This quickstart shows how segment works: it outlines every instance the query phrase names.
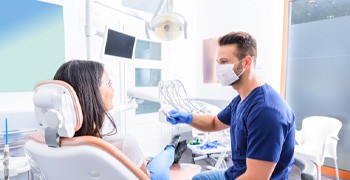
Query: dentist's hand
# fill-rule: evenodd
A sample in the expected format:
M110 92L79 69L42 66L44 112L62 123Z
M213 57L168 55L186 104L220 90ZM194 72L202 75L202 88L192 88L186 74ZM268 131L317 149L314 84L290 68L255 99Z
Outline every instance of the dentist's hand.
M192 118L193 120L192 114L186 112L182 112L177 110L172 110L167 113L172 117L168 117L166 118L168 122L174 125L179 123L183 123L190 124L192 122Z

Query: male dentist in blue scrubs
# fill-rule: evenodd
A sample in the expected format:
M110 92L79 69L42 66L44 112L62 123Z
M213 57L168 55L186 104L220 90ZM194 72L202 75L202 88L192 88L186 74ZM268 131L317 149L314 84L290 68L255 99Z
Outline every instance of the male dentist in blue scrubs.
M288 179L288 175L291 171L294 163L293 155L294 151L295 127L294 123L295 117L294 113L290 107L271 86L265 83L258 78L255 72L255 67L257 55L257 49L256 40L249 34L245 32L232 32L219 38L219 47L217 53L216 75L220 83L225 86L230 86L237 91L239 95L234 98L227 107L216 115L200 115L192 114L175 110L172 110L168 113L174 118L167 118L167 121L173 124L184 123L188 124L199 130L208 132L219 131L230 127L232 157L233 165L225 170L219 170L207 171L197 174L193 179L207 180L212 179L222 180L243 179L252 179L257 180L264 179L272 179L281 180Z

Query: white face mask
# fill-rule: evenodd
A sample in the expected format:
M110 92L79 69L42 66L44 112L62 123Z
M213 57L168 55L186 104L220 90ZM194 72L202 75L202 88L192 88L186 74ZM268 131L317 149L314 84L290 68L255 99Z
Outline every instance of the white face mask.
M233 70L235 64L217 64L216 67L216 75L220 83L224 86L228 86L235 82L239 79L239 76L245 71L243 70L238 76Z

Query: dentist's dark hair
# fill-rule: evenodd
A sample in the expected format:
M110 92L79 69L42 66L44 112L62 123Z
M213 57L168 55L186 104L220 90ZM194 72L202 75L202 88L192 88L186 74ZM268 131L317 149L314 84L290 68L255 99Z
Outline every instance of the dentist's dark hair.
M249 33L243 32L239 31L241 32L232 32L225 35L219 38L218 42L219 46L230 45L236 45L238 51L237 52L235 55L237 58L242 59L246 57L248 55L254 57L255 60L257 56L257 45L256 41Z
M105 117L107 117L113 126L113 130L109 134L117 132L116 126L112 117L108 112L102 100L101 95L99 89L104 70L103 64L98 62L85 60L73 60L65 63L61 65L54 76L54 80L59 80L64 81L71 85L75 91L78 97L79 101L81 105L83 116L83 121L82 126L76 133L75 131L75 136L84 136L86 135L98 137L102 137L101 131L102 127Z

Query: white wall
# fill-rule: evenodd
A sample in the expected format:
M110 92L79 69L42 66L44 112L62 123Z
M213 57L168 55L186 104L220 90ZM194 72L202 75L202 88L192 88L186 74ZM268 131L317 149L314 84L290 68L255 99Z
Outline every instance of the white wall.
M229 101L237 94L231 87L223 87L218 84L206 84L202 83L202 43L203 39L220 36L231 31L246 31L253 35L257 40L258 44L258 68L262 68L261 75L265 81L269 83L279 92L282 42L282 33L283 1L279 0L268 1L254 0L246 0L242 1L234 0L216 0L196 1L174 0L174 11L183 15L188 23L188 40L182 38L173 42L164 43L164 60L167 62L165 66L164 79L180 79L183 83L190 97L210 99L217 99ZM85 0L45 0L58 4L62 4L64 8L65 52L65 56L67 60L76 59L86 59L85 18ZM108 24L122 31L140 38L145 38L143 22L124 14L102 7L98 5L94 5L93 11L94 13L93 17L94 27L99 31L104 31L104 26ZM25 93L0 93L0 119L8 113L27 112L33 110L32 96L32 92ZM93 59L97 60L101 59L102 37L93 37ZM121 83L117 80L118 72L118 65L116 61L112 60L103 60L112 75L112 79L117 83ZM121 6L121 0L112 1L117 6ZM27 118L25 116L21 117L16 116L19 120Z
M168 53L167 57L169 61L168 69L164 76L172 79L176 78L182 80L191 97L214 99L225 99L229 96L232 97L237 93L229 87L223 87L218 84L204 84L202 80L202 40L208 38L220 36L231 31L236 31L240 30L249 32L257 39L258 45L258 53L257 68L261 68L261 75L264 80L269 83L278 91L280 87L282 36L283 1L277 0L270 1L250 0L241 1L237 0L218 0L196 1L174 0L174 11L183 14L188 22L188 40L181 39L174 42L166 43L165 49ZM65 55L67 60L72 59L86 59L85 33L85 0L49 0L58 4L63 4L64 8L65 28ZM108 23L134 34L143 35L143 23L140 21L123 14L117 13L97 6L94 9L94 24L97 29L103 31L104 24ZM4 111L11 111L17 109L32 109L31 93L0 93L0 108ZM94 59L99 59L100 52L102 44L102 38L94 37ZM116 1L115 5L121 2Z
M197 39L195 46L197 55L196 62L196 95L201 98L229 100L237 94L231 87L223 87L218 84L204 84L202 78L202 43L203 39L218 37L232 31L245 31L251 34L257 40L258 48L257 66L258 72L262 78L279 92L280 87L281 67L283 11L283 1L279 0L268 1L254 0L207 0L197 4L197 29L196 33Z
M65 42L65 60L80 59L87 59L85 29L86 22L85 15L85 4L86 0L41 0L43 1L64 6L63 7ZM94 4L92 18L95 31L104 31L105 25L109 25L118 30L126 32L140 38L145 38L144 27L143 22L122 13L114 11L108 8L104 8L100 5ZM0 118L2 114L4 117L6 113L10 113L26 111L32 111L34 107L32 101L33 92L11 92L1 93L0 91ZM101 61L101 54L103 39L102 37L97 36L93 38L93 55L92 59L99 61ZM111 73L115 72L116 61L105 60L101 62L106 63L107 69L111 71ZM113 6L120 7L121 5L121 0L111 2Z

